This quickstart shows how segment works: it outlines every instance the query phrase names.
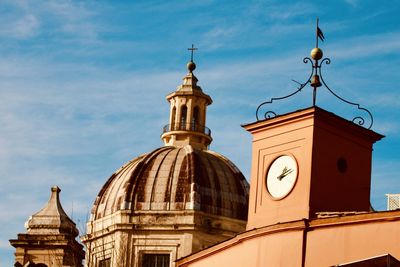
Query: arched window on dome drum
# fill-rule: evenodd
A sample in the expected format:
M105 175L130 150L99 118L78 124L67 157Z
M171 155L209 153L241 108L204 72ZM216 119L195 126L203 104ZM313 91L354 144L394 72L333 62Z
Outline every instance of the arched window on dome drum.
M199 108L197 105L193 110L193 114L191 126L191 130L194 131L198 130L199 126Z
M181 108L181 123L180 128L181 130L185 130L186 129L187 119L187 109L186 105L183 105Z
M175 130L176 127L175 123L176 111L176 107L173 107L171 115L171 121L170 130Z

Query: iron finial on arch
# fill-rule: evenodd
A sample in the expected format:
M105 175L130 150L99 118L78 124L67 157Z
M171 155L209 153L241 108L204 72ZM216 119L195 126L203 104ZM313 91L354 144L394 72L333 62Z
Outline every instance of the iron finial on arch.
M331 89L323 79L322 70L322 65L329 65L332 61L328 58L323 58L323 51L318 46L318 40L324 41L325 37L319 26L319 20L317 17L316 36L316 47L311 50L310 57L306 57L303 59L303 63L311 65L311 72L307 80L303 83L292 80L298 84L298 88L293 92L285 96L279 97L274 97L269 100L262 103L256 108L256 119L259 120L272 118L278 115L276 112L270 110L266 111L262 111L266 105L272 104L274 101L286 99L291 97L303 90L308 83L313 88L312 99L312 106L316 106L318 88L324 86L334 97L347 104L357 107L357 110L363 112L365 116L355 116L351 121L370 130L374 122L372 114L368 109L361 107L359 103L352 102L340 96Z

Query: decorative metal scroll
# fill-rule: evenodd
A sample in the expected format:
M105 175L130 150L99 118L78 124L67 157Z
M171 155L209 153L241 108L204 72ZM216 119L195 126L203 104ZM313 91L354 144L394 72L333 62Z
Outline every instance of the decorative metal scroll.
M262 103L257 107L256 114L256 118L259 122L259 120L268 119L277 116L275 112L271 110L265 112L261 112L261 108L276 101L285 99L293 96L300 92L309 83L313 88L313 106L316 106L316 98L317 88L324 85L327 90L335 97L343 102L353 106L357 107L357 109L365 113L365 116L357 116L352 119L352 122L368 129L372 128L373 122L373 117L370 111L365 108L360 106L360 104L349 101L340 96L331 89L329 87L324 80L322 73L321 68L323 64L329 65L332 61L328 58L324 58L319 62L318 58L314 60L306 56L302 61L306 64L311 63L311 73L307 80L303 84L293 80L295 82L299 84L299 87L293 92L285 96L272 98L269 100ZM368 118L369 124L366 124L366 118ZM322 50L321 52L321 58L322 56Z
M262 119L260 119L260 108L264 106L265 105L271 104L275 101L278 100L282 100L290 97L295 95L301 91L310 81L313 74L313 65L311 74L308 79L305 83L300 83L296 81L292 80L293 81L299 84L299 87L293 92L285 96L272 98L268 101L266 101L260 104L257 108L256 113L256 117L257 121L264 119L267 119L275 117L277 115L274 111L270 110L266 111L264 114ZM307 57L303 59L304 64L305 63L312 62L310 58Z

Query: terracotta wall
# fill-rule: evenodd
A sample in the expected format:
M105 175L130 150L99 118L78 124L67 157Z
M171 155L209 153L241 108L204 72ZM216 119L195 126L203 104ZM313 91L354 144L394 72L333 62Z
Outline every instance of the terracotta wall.
M329 228L317 228L307 234L307 243L306 266L330 266L336 264L357 261L367 258L386 254L390 254L395 258L400 259L400 221L384 221L373 223L353 224Z
M207 267L214 266L227 266L231 267L240 266L242 267L247 266L299 266L301 259L302 231L298 231L294 232L280 232L282 233L267 236L263 236L255 239L245 240L233 246L224 248L223 250L218 253L212 252L202 259L186 265L184 264L179 266Z
M300 222L292 222L299 227L290 228L285 224L286 230L282 228L279 232L279 224L273 229L269 227L246 232L235 238L178 261L178 266L191 267L227 266L232 267L243 267L288 266L293 267L298 266L317 267L332 266L386 254L390 254L400 260L400 211L394 212L372 213L368 214L334 218L311 220L309 226L304 225L307 229L306 234L303 235L305 228L300 227Z

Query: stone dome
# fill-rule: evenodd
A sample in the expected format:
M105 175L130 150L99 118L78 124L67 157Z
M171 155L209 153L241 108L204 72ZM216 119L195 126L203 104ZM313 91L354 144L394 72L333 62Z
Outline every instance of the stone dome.
M165 146L135 158L124 165L111 176L98 194L92 209L91 219L96 220L122 210L129 210L133 213L140 211L176 211L193 210L200 211L213 215L217 215L242 220L247 220L248 200L248 190L249 186L245 178L236 166L223 156L213 151L197 149L190 145L181 147Z
M206 109L213 101L197 84L198 80L193 72L193 62L184 77L183 82L175 91L165 96L170 105L169 122L163 128L161 136L164 146L134 158L119 169L107 180L95 200L91 213L91 218L87 225L87 234L81 238L88 250L86 261L90 267L97 267L101 263L115 265L116 261L123 266L142 266L145 255L162 255L167 258L167 266L174 266L174 261L179 257L183 257L232 237L246 228L248 205L248 192L249 186L239 169L226 158L219 154L208 149L212 140L211 131L206 125Z

